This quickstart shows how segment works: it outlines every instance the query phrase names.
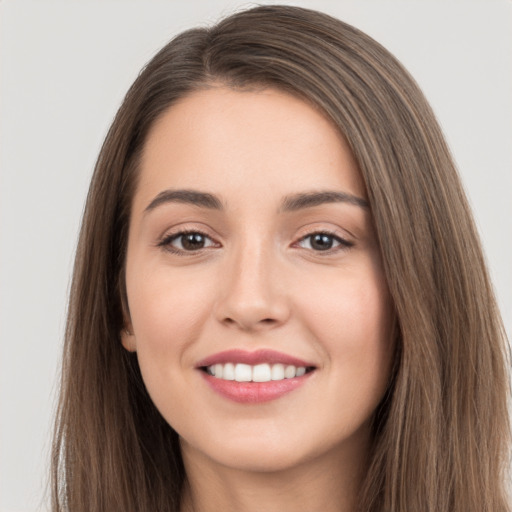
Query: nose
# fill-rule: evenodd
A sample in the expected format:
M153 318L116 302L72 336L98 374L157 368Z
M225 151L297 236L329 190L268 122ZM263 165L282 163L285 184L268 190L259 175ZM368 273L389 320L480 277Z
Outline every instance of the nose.
M226 267L220 279L219 295L215 305L214 313L218 321L228 327L235 327L241 330L249 332L265 331L283 325L288 319L290 315L290 304L284 288L285 284L272 250L260 244L246 244L225 260Z

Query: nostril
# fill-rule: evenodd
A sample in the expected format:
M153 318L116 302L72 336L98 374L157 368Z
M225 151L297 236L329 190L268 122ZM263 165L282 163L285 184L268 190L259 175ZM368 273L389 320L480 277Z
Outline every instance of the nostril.
M265 318L256 322L256 324L263 325L272 325L276 323L276 319L270 318ZM232 318L231 317L227 317L225 318L224 318L223 322L228 325L231 325L239 323L241 326L243 322L238 322Z

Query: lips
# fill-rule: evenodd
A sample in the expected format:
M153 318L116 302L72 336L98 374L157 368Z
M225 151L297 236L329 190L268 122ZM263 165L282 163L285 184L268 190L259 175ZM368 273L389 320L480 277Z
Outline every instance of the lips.
M225 398L240 403L259 403L274 400L298 388L308 380L315 369L314 365L301 359L282 353L270 350L260 350L252 352L241 350L229 350L208 357L200 361L196 366L211 389Z
M201 360L196 366L198 368L211 366L216 364L235 363L240 363L253 366L264 363L271 364L275 364L292 365L298 367L314 367L314 365L306 361L286 354L271 350L261 350L250 352L238 349L234 349L218 353Z

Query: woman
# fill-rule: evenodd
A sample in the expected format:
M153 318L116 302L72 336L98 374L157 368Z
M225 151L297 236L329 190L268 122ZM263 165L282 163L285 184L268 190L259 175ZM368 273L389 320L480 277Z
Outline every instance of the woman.
M234 14L210 29L196 29L181 34L160 51L136 79L114 121L98 159L84 215L71 294L61 398L54 445L54 510L271 510L460 511L508 511L503 480L508 454L507 382L504 335L469 209L442 134L422 93L397 60L368 36L326 15L295 7L269 6Z

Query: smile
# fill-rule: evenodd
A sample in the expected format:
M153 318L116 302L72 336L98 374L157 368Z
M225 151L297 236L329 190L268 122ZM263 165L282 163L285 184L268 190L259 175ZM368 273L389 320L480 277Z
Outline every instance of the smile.
M302 376L313 369L303 366L286 365L278 363L272 365L265 363L253 366L241 363L227 363L225 364L217 364L206 367L207 373L217 378L229 381L246 382L260 382L279 381Z
M317 367L300 359L281 353L269 350L260 350L253 352L238 350L231 350L208 357L196 366L211 389L225 398L235 402L252 404L274 400L304 385Z

